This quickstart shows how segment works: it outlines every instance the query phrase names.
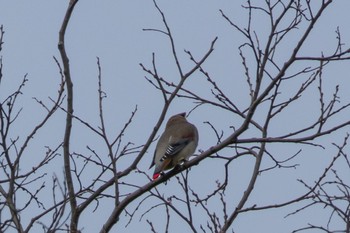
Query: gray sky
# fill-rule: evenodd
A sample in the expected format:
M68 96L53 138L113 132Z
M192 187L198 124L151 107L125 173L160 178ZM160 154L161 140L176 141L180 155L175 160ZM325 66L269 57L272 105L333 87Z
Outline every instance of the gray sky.
M104 90L108 97L105 101L106 125L111 136L117 134L128 118L133 109L138 106L137 115L124 140L131 141L138 145L144 143L159 116L163 102L160 92L156 91L144 78L145 74L140 67L139 62L151 69L152 52L156 54L158 72L168 80L177 82L178 76L171 53L168 39L160 33L143 31L144 28L164 29L161 19L151 0L133 1L106 1L80 0L75 8L66 36L66 48L70 61L75 93L75 113L94 125L98 125L97 84L97 74L96 55L101 60ZM69 1L0 1L0 22L5 28L4 47L2 53L4 67L0 95L1 100L17 86L27 72L29 81L19 102L24 108L13 135L26 135L39 120L42 109L31 97L35 97L49 103L48 96L56 96L60 78L53 56L60 58L57 47L58 31ZM218 40L213 54L204 65L215 80L240 108L248 105L249 97L238 49L244 38L224 21L219 11L221 9L240 25L245 25L246 13L240 6L246 2L225 0L217 1L179 1L159 1L159 5L165 14L173 34L181 64L188 70L193 65L183 50L189 50L197 58L201 57L208 49L212 40L218 35ZM302 147L302 152L297 169L278 169L261 175L247 207L253 204L263 205L283 202L304 192L304 187L295 180L301 178L311 183L320 175L335 153L335 147L325 151L319 148ZM284 216L296 208L278 209L244 214L234 222L233 229L238 233L261 232L287 232L313 221L321 224L328 219L328 215L324 215L321 208L285 219ZM335 30L339 26L344 44L350 45L349 14L350 2L346 0L337 0L317 25L306 45L300 53L317 56L322 52L329 55L336 47ZM209 121L228 136L231 126L238 127L241 121L223 112L202 107L189 116L189 121L197 125L200 135L199 149L205 150L216 143L214 133L202 122ZM300 126L312 119L313 111L317 111L317 95L312 94L318 90L315 85L302 102L293 107L273 127L272 135L288 132L290 128ZM57 146L63 135L64 114L60 111L37 136L38 140L29 146L28 163L32 162L45 151L44 146ZM336 85L340 84L341 101L349 102L349 61L329 66L324 75L325 97L331 97ZM191 170L194 188L207 192L223 174L219 162L207 159ZM246 187L254 161L248 156L233 164L232 187L226 194L233 197L229 208L234 208ZM78 124L73 127L72 149L87 154L86 145L98 149L102 142ZM101 203L102 210L84 215L80 224L84 232L97 232L111 211L110 203ZM185 87L195 91L206 97L210 96L210 89L203 76L196 72ZM122 219L112 232L150 232L144 217L140 223L138 214L128 229L124 229L126 220ZM195 105L189 100L177 100L170 109L167 118L173 114L189 110ZM280 145L271 149L283 158L296 153L300 147L292 145ZM179 186L174 178L168 184L159 186L159 191L167 195L178 192ZM318 141L329 145L333 142L340 143L347 130L341 130L332 136ZM153 155L154 144L141 162L139 169L147 170ZM263 39L267 22L263 19L252 22ZM300 35L297 30L282 47L287 53ZM62 174L63 161L52 168L51 173ZM189 228L173 224L174 232L189 232ZM153 222L161 221L155 209ZM348 112L336 120L345 121L348 116ZM139 179L136 183L145 184L145 179ZM284 57L281 52L281 64ZM297 88L291 84L290 89ZM214 206L218 203L208 203Z

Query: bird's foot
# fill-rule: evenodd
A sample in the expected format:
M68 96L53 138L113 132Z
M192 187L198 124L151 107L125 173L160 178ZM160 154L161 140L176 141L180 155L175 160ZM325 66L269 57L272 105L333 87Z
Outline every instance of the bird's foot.
M184 160L180 160L178 164L173 168L177 170L178 170L182 168L186 162L188 160L182 159Z

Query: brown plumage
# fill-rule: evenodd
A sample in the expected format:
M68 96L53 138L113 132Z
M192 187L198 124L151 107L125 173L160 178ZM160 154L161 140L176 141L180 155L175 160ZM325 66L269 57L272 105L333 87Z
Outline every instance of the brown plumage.
M161 173L165 170L171 169L181 162L187 160L194 152L198 144L198 132L196 127L192 124L187 121L185 117L186 113L181 113L171 117L168 121L164 132L161 136L157 144L152 163L150 168L155 164L155 170L153 175L153 179L157 179Z

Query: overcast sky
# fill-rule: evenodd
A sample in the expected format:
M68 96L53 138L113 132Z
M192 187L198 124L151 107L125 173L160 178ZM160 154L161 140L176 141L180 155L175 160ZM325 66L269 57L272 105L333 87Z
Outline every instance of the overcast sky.
M97 72L96 57L100 58L102 69L104 90L108 97L105 103L105 115L109 134L114 135L124 124L137 104L138 110L135 120L125 137L125 141L131 141L138 145L144 143L159 117L163 102L160 92L156 91L144 78L145 74L139 65L141 63L150 68L152 64L152 52L156 54L158 72L166 79L175 82L179 79L171 53L168 39L160 33L141 30L147 28L164 29L161 18L151 0L132 1L128 0L117 1L113 0L80 0L73 13L66 35L66 47L70 62L75 94L75 113L97 126L98 113L97 98ZM45 111L31 97L35 97L49 103L48 97L56 95L60 79L58 68L52 56L59 58L57 46L59 29L67 6L68 1L58 0L4 1L0 2L0 21L5 31L2 55L3 61L3 78L0 89L1 100L18 86L26 73L29 80L19 104L23 105L22 115L18 120L14 134L26 135L40 118L40 113ZM222 0L218 1L188 0L167 1L161 0L158 4L164 12L173 33L181 64L187 71L193 65L183 50L189 50L197 59L209 49L212 40L218 35L218 40L213 54L205 65L216 81L232 98L240 108L250 103L238 49L244 38L231 27L221 16L219 9L223 10L238 24L245 25L247 15L241 6L245 1ZM262 192L252 194L252 199L247 202L248 206L255 203L262 205L284 201L306 190L295 180L302 177L311 184L319 176L334 154L335 150L310 149L306 147L300 160L301 164L297 169L277 170L262 176L256 188ZM323 52L329 54L334 51L336 44L335 29L339 26L344 43L350 46L349 14L350 0L336 0L317 25L302 53L318 56ZM243 215L232 226L237 233L261 232L289 232L295 228L305 226L310 220L304 221L305 214L285 219L284 216L296 208L286 208L281 210L272 210ZM197 125L200 135L199 149L205 150L216 143L214 133L202 122L209 121L228 136L231 126L238 127L240 122L230 118L228 114L203 106L189 116L189 121ZM350 102L349 85L349 62L345 61L331 66L325 73L324 84L326 88L325 96L330 97L336 85L340 84L341 101ZM45 152L45 145L55 147L63 137L64 116L61 111L37 136L39 139L29 147L33 157ZM283 125L294 126L302 125L303 120L307 120L316 97L310 92L310 99L305 99L293 112L293 117L285 117L275 128L277 134L285 131ZM235 165L233 181L237 190L229 190L235 204L246 186L254 159L246 158ZM206 159L203 163L204 171L198 166L192 169L199 190L207 190L205 179L215 181L223 173ZM72 150L84 151L87 144L98 148L96 138L89 136L89 131L77 124L73 129ZM83 216L80 224L84 232L96 232L101 228L101 224L109 215L111 209L106 205L106 211L99 212L99 216L89 215ZM211 96L210 87L205 83L205 78L198 73L191 78L185 87L205 96ZM151 232L144 219L140 223L136 218L128 229L124 229L125 220L121 219L123 223L114 228L124 232ZM191 110L194 105L191 101L177 100L170 109L167 118L174 114ZM298 151L299 147L281 145L273 149L286 157ZM147 170L153 156L154 144L141 162L139 169ZM329 145L333 142L340 143L347 130L343 130L321 142ZM177 192L176 179L158 188L165 193ZM253 21L264 42L264 29L268 23L262 19ZM313 215L310 219L322 222L329 216L321 215ZM63 163L57 165L51 172L62 173ZM298 32L290 39L292 45L298 37ZM345 120L349 116L344 114L339 120ZM180 226L173 226L177 229L170 232L179 232ZM137 180L137 184L144 184L144 180ZM27 157L28 161L36 160L32 157ZM285 50L291 49L286 42ZM185 226L182 232L189 232Z

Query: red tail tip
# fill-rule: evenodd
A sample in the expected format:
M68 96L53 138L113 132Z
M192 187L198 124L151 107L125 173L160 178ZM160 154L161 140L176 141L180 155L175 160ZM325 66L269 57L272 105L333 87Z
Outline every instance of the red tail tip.
M153 176L153 180L157 179L160 175L160 173L155 173Z

